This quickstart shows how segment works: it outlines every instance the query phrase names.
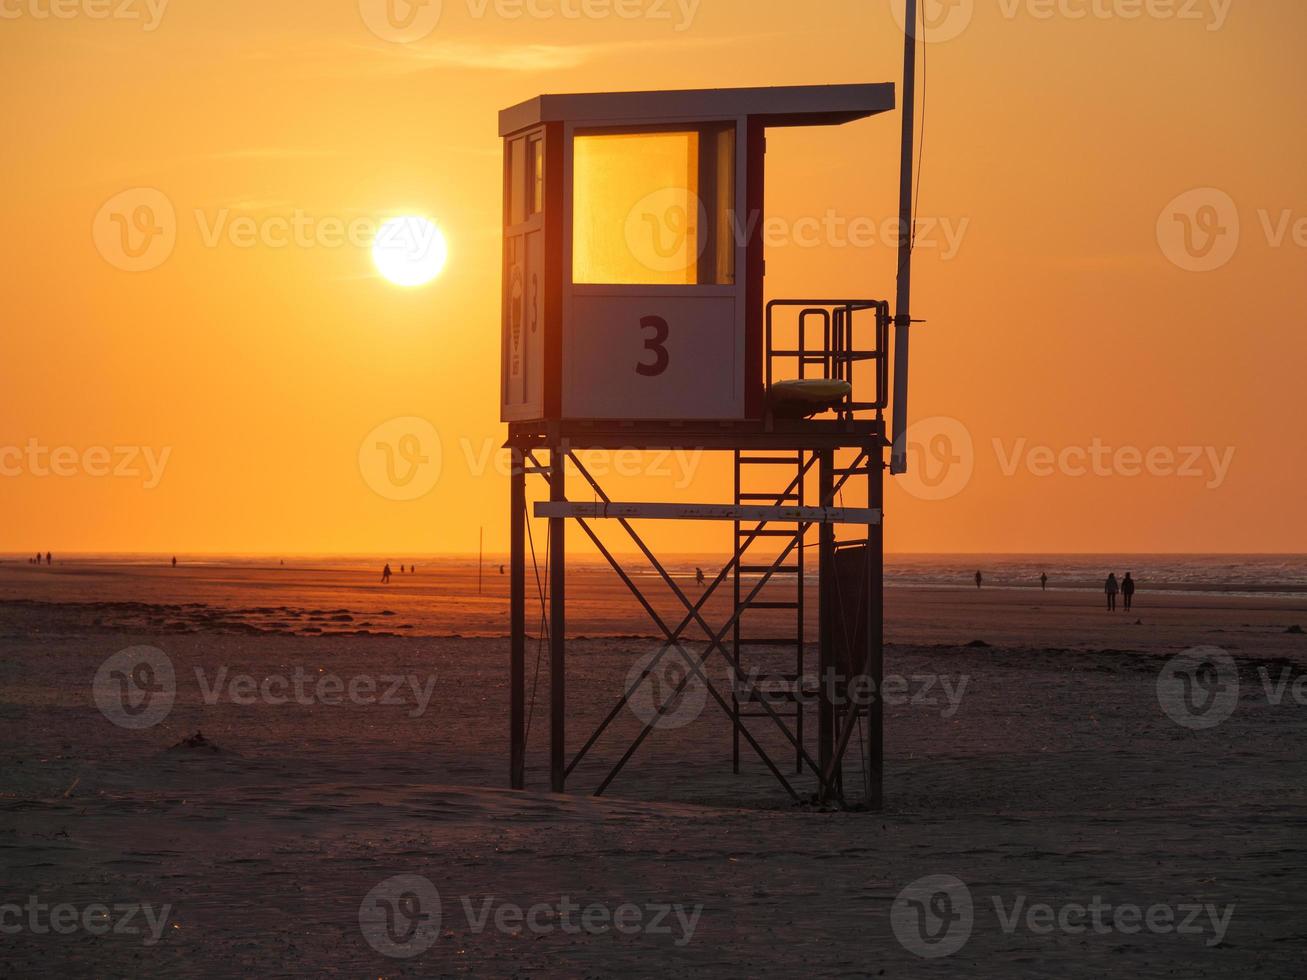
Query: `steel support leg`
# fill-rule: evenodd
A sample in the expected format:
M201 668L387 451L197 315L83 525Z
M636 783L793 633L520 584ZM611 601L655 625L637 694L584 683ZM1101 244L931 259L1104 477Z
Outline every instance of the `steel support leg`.
M549 574L550 622L550 756L551 790L556 793L564 793L566 776L565 743L565 579L566 561L565 542L566 518L549 518L550 566ZM566 502L565 484L567 451L556 445L550 449L550 502Z
M524 454L515 447L511 452L510 518L510 634L510 787L519 790L525 788L525 567L526 478Z
M834 745L834 706L831 700L831 686L834 679L835 645L834 624L838 592L835 580L836 571L834 555L835 527L827 522L819 525L819 639L818 662L819 691L818 698L818 763L821 772L829 777L836 771L833 765ZM819 506L829 506L834 492L834 452L823 449L819 454ZM826 794L824 787L821 794L824 800Z
M865 598L868 612L869 672L876 694L870 703L867 729L868 791L868 806L879 810L883 804L884 743L884 704L882 695L884 676L884 526L883 522L868 528L868 594ZM884 508L884 448L879 446L868 452L868 507Z

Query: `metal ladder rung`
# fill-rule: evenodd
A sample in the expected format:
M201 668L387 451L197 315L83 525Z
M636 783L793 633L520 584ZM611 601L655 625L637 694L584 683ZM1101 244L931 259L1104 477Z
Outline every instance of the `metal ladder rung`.
M793 538L798 535L798 530L772 529L750 530L742 529L737 532L737 536L742 538L755 537L786 537Z
M741 638L739 645L741 648L752 647L796 647L800 644L797 638L769 638L747 639Z
M801 495L797 493L788 493L742 492L738 494L738 501L766 501L779 503L783 501L800 501Z
M762 457L742 457L738 458L741 464L774 465L799 465L799 460L794 457L776 457L772 456Z
M781 609L796 610L800 607L800 603L796 602L772 601L763 601L753 600L753 601L741 603L741 608L770 609Z
M743 574L763 574L770 572L777 574L798 574L799 570L799 565L783 565L779 566L763 565L741 565L739 571Z

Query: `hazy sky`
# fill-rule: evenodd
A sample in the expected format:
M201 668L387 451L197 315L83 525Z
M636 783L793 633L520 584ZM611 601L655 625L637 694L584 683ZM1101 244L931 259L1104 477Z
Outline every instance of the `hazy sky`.
M497 110L544 92L900 81L902 40L888 0L618 0L445 0L437 24L431 7L413 10L412 42L385 37L385 0L79 0L0 0L0 135L6 179L1 194L0 551L430 552L475 550L481 525L491 550L507 546L507 483L491 459L505 432L498 420L501 182ZM915 303L913 402L918 476L888 491L888 547L900 551L1307 551L1302 505L1307 454L1297 430L1307 412L1303 294L1307 239L1306 6L1297 0L926 0L934 33L926 48L926 129ZM839 128L774 133L769 151L769 294L892 297L898 118L889 114ZM441 443L439 477L417 501L376 492L359 454L376 428L395 418L427 419ZM375 274L365 234L376 222L405 213L430 216L450 243L445 274L425 288L402 290ZM725 500L730 471L712 462L675 461L615 485L629 499ZM176 215L155 243L165 256L114 254L114 236L136 221L144 187ZM684 551L726 547L727 530L688 525L658 529L659 544Z

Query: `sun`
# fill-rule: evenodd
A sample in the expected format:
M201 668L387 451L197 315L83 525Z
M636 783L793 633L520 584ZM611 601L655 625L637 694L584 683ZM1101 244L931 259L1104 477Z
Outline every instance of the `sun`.
M374 263L383 277L392 283L405 287L415 287L425 285L440 275L447 260L448 250L444 235L436 225L426 218L415 216L404 216L389 220L380 229L374 241L372 252Z

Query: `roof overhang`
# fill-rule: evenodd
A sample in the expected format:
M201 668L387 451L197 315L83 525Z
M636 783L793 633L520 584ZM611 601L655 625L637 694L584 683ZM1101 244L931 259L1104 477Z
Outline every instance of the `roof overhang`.
M761 121L764 126L780 127L838 125L895 109L895 88L892 83L864 84L549 95L543 95L501 111L499 118L499 135L507 136L544 123L563 122L584 125L648 125L702 122L750 117Z

